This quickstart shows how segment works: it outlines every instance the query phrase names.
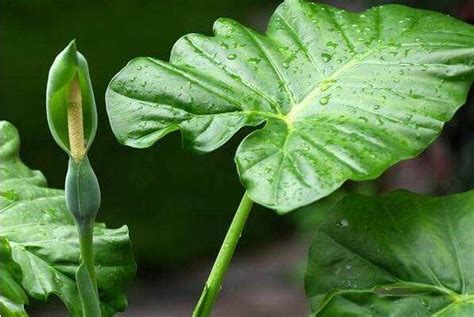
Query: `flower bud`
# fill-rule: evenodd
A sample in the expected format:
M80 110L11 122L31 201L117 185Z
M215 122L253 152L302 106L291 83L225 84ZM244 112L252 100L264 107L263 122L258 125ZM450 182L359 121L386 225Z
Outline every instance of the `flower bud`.
M48 78L46 103L48 123L52 134L55 140L62 149L68 153L74 160L79 161L83 160L95 136L97 125L97 113L87 62L83 55L77 51L75 41L72 41L56 58L51 66Z
M65 193L66 205L73 216L80 231L85 231L91 228L94 224L95 220L101 201L101 197L100 190L97 178L93 170L87 157L81 161L75 161L74 159L70 159L65 184Z

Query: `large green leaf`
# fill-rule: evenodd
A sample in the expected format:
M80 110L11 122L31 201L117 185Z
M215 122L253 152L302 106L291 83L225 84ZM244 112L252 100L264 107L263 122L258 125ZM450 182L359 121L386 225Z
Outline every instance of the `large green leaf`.
M207 152L218 148L245 125L255 126L265 122L265 126L246 137L237 150L236 161L241 180L252 199L263 205L284 212L309 203L331 193L347 179L362 180L375 178L392 164L416 155L435 139L445 123L464 102L474 74L474 27L445 15L396 5L376 7L360 14L299 0L288 0L278 8L271 19L265 36L231 20L219 18L214 25L214 37L197 34L186 35L174 45L169 63L146 57L134 59L111 81L107 91L107 108L112 128L120 142L137 148L147 147L170 132L181 129L185 146L199 152Z
M38 300L46 300L51 293L59 296L73 316L82 316L80 299L78 293L75 280L76 271L80 263L80 254L77 230L73 220L66 207L64 199L64 191L47 188L46 180L41 173L30 169L22 163L18 156L19 146L19 138L17 130L8 122L2 121L0 127L0 236L7 239L12 251L13 260L21 267L22 275L21 285L28 295ZM127 303L125 292L133 277L136 270L128 234L128 230L125 226L118 229L107 229L101 224L95 228L94 243L99 295L104 316L112 315L116 311L124 311Z
M28 303L28 298L20 284L22 276L21 269L13 260L11 256L11 249L8 242L5 238L0 237L0 316L9 317L23 317L27 316L23 305Z
M372 197L360 195L347 196L334 208L330 216L318 231L312 242L305 281L307 295L310 299L314 316L450 316L474 316L474 190L465 193L442 197L427 197L404 191L397 191L382 197Z

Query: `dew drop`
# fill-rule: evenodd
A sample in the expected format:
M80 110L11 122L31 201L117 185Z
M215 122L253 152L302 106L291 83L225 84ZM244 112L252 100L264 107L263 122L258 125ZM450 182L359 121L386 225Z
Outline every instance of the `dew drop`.
M349 226L348 220L346 219L342 219L336 223L336 226L340 228L345 228Z
M333 49L337 48L338 44L334 42L330 41L329 40L326 44L327 46L333 48Z
M320 104L323 105L327 105L329 101L330 97L328 96L323 96L319 101Z
M247 60L251 63L256 64L260 63L261 59L259 58L250 58Z
M230 60L235 60L237 57L237 55L235 54L230 54L226 57Z
M332 56L332 55L326 53L322 53L324 54L321 54L322 61L325 63L329 62L331 60Z

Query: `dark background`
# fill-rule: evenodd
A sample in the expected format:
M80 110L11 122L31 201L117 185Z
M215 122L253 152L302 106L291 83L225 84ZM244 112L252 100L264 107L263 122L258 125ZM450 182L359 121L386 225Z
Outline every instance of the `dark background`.
M55 56L75 37L80 50L88 60L99 113L99 131L89 156L100 181L103 197L99 220L114 228L126 223L129 227L139 270L132 297L130 310L141 316L180 316L180 311L171 308L183 304L189 312L198 294L243 192L237 176L233 158L236 147L248 130L243 131L222 148L204 156L196 156L182 150L179 132L169 135L150 149L136 150L120 146L112 134L105 111L104 92L109 81L132 57L151 56L166 60L175 41L184 34L194 32L210 35L213 22L220 17L229 17L263 31L269 17L280 1L265 0L142 1L122 0L76 1L56 0L6 1L0 0L0 119L12 122L20 131L22 143L21 156L28 166L43 171L52 187L63 187L67 158L50 136L45 113L45 93L48 70ZM283 298L283 303L266 303L270 310L249 312L253 316L284 316L285 299L296 305L304 305L299 264L303 265L308 234L322 215L307 214L308 208L283 217L261 207L254 207L240 244L236 262L242 256L244 268L236 275L233 296L238 296L240 288L257 288L266 281L264 276L268 265L278 261L289 264L280 269L290 276L275 286L296 293ZM376 192L402 187L425 193L442 193L465 190L474 187L474 110L471 99L448 126L439 140L418 159L402 163L388 171L380 181L356 187L357 190ZM323 1L344 8L359 10L378 4L393 2L445 12L471 22L474 18L474 2L461 0L431 1L360 1ZM145 293L157 293L159 298L150 295L149 301L172 307L161 314L140 312L137 306L147 305ZM252 284L238 284L240 279L252 279ZM249 303L245 296L233 302Z

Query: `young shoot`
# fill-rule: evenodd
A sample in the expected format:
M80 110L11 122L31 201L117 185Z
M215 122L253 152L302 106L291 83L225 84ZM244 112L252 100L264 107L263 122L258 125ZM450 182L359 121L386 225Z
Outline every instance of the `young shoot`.
M65 193L66 205L73 216L78 230L81 259L81 264L76 273L77 286L82 305L84 317L96 317L101 315L98 295L93 248L93 235L95 219L101 202L100 190L97 178L91 166L87 156L87 152L94 138L97 127L97 114L86 60L76 49L75 41L72 41L56 58L49 72L47 92L47 113L50 130L56 142L69 156L69 162L65 185Z

